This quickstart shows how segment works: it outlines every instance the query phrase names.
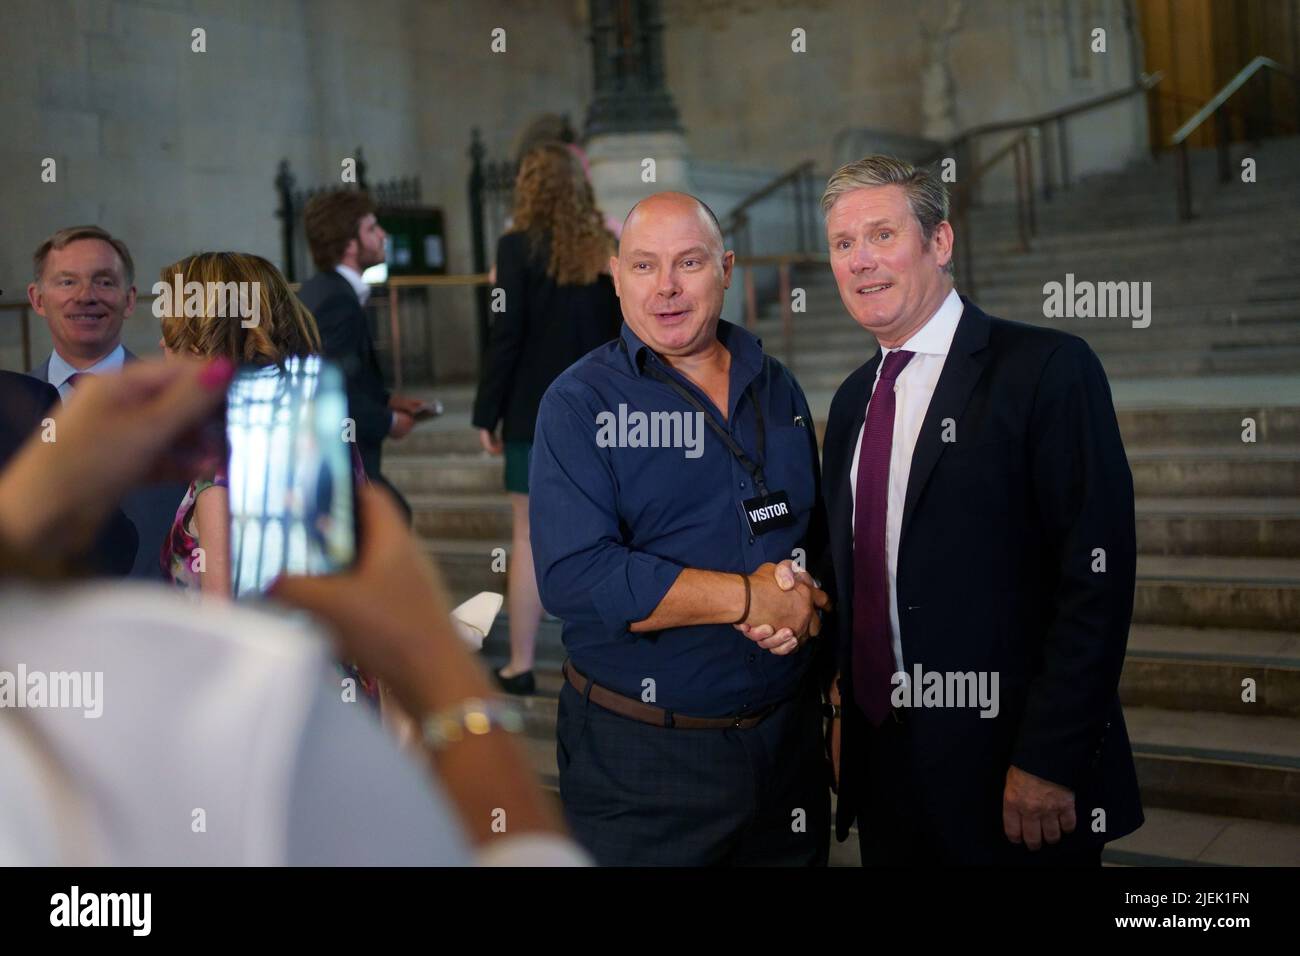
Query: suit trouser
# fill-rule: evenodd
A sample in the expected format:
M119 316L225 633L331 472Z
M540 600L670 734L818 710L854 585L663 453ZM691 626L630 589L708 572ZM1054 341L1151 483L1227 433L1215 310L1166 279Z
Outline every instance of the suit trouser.
M678 729L653 726L617 715L587 700L566 682L560 693L557 727L557 748L562 802L571 832L601 865L641 866L766 865L826 865L829 850L830 813L826 766L822 750L819 698L811 691L783 703L759 725L745 729Z
M912 725L904 711L899 721L892 714L876 729L863 723L862 746L856 754L843 754L842 759L860 760L861 795L856 822L863 866L993 865L998 866L1098 867L1103 845L1083 838L1087 820L1078 820L1076 833L1055 845L1043 844L1037 852L1010 842L1003 832L998 800L991 794L984 811L965 830L961 839L953 839L952 830L926 818L924 808L935 803L924 795L915 766L911 737Z

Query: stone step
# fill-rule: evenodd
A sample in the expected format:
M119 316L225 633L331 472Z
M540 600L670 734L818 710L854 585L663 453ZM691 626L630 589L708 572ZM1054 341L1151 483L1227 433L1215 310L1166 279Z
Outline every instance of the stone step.
M1154 187L1151 202L1075 193L1079 201L1037 203L1037 232L1030 245L1084 246L1089 245L1155 245L1214 234L1215 229L1240 233L1253 225L1268 224L1283 235L1291 233L1293 226L1279 215L1281 208L1293 208L1300 196L1300 190L1294 181L1252 193L1245 190L1221 190L1209 182L1193 185L1195 218L1188 223L1179 219L1171 179ZM1002 204L975 209L970 221L972 233L981 239L999 239L1005 249L1015 248L1020 237L1015 204Z
M472 538L459 539L453 538L426 539L421 541L424 551L437 563L445 585L455 602L459 603L485 590L505 594L507 583L508 554L510 549L509 537L494 541Z
M1140 498L1183 496L1244 497L1265 496L1283 498L1295 495L1300 486L1300 447L1275 443L1264 445L1258 442L1189 447L1129 447L1127 453L1134 480L1136 495Z
M1138 555L1134 623L1157 624L1185 627L1286 631L1300 631L1300 559L1277 558Z
M1173 407L1118 408L1117 417L1126 447L1130 449L1143 446L1220 445L1241 440L1245 418L1253 419L1258 447L1289 445L1300 448L1300 396L1292 406ZM1278 395L1278 401L1286 397Z
M1300 860L1300 826L1288 824L1145 806L1145 824L1132 834L1108 844L1103 854L1103 862L1110 865L1143 866L1296 866Z
M512 512L507 494L503 491L488 495L447 495L425 494L409 496L407 500L413 511L415 531L426 538L483 539L494 541L510 541L512 525Z
M468 412L454 414L450 413L437 423L437 427L428 426L415 428L406 438L399 441L389 441L385 446L385 461L396 455L421 455L448 454L474 457L487 454L482 451L477 430L470 424Z
M419 496L423 494L472 495L504 491L504 478L502 458L481 454L475 455L435 455L407 454L386 456L383 468L385 476L406 495Z
M1300 633L1204 629L1135 625L1130 632L1120 691L1124 705L1263 716L1300 717ZM1253 700L1244 700L1247 679L1253 683Z
M1144 554L1276 557L1300 558L1300 498L1217 498L1143 498L1136 501L1138 549Z
M1193 712L1147 707L1125 707L1125 718L1133 745L1143 799L1145 805L1300 825L1300 720L1290 717Z

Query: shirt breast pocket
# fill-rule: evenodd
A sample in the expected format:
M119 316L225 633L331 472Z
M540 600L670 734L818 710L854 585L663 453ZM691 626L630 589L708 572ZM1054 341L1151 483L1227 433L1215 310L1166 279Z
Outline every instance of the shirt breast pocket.
M769 426L766 435L766 459L763 471L769 492L784 491L788 496L792 513L802 515L809 513L814 505L816 487L811 433L808 428L797 426Z

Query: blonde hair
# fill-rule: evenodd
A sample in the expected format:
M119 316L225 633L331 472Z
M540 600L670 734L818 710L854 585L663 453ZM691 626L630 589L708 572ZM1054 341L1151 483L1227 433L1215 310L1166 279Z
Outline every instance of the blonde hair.
M872 155L840 167L830 178L821 200L821 207L824 217L828 217L833 206L842 194L861 188L895 185L903 188L910 210L920 225L923 239L926 244L931 240L938 225L949 218L949 195L945 184L933 171L924 167L916 167L905 161L885 155ZM950 274L954 271L951 258L943 270Z
M124 242L97 225L83 225L66 228L58 231L44 241L36 250L33 256L33 267L34 281L39 285L42 281L46 261L50 252L56 250L61 250L74 241L93 239L108 243L114 250L121 262L124 276L128 288L134 284L134 263L128 248Z
M530 149L521 162L515 188L512 231L526 233L535 250L549 243L549 260L546 266L547 275L560 285L583 285L592 283L605 268L615 248L615 242L596 205L591 185L579 161L564 144L546 143Z
M171 288L178 273L183 287L187 282L200 282L204 288L203 315L186 316L185 296L172 297L170 313L161 316L162 336L168 348L174 352L226 357L238 363L265 365L279 364L287 357L321 353L321 337L314 317L291 290L277 267L258 255L232 252L207 252L189 256L161 269L161 281ZM219 314L224 311L220 287L229 283L257 283L257 323L246 328L239 315Z

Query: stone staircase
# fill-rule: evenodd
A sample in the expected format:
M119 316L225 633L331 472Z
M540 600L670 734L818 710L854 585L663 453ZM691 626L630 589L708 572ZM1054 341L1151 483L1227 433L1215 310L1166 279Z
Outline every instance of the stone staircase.
M1168 168L1152 165L1081 184L1039 211L1040 233L1029 254L1015 248L1012 211L993 207L976 214L978 301L991 314L1073 330L1091 342L1108 370L1136 487L1139 555L1135 612L1121 688L1147 813L1143 829L1108 846L1106 861L1122 865L1300 865L1300 226L1292 216L1300 198L1300 149L1286 140L1257 151L1261 182L1210 186L1210 156L1195 156L1199 220L1177 224ZM493 549L509 547L509 508L502 488L501 461L483 456L468 422L471 387L438 388L449 414L386 450L386 474L410 497L419 533L457 596L505 588L505 575L492 572ZM769 351L791 364L821 421L835 388L876 346L843 312L827 268L798 274L795 285L806 289L808 310L798 316L795 354L784 355L779 315L774 308L758 324ZM1125 319L1044 319L1042 284L1064 280L1067 271L1082 281L1151 281L1154 304L1150 328L1136 329ZM545 621L538 639L539 694L526 702L529 748L544 784L556 786L554 719L563 653L558 622ZM503 616L485 644L484 657L499 663L506 655L508 623ZM857 863L856 839L832 847L833 864ZM1242 442L1245 418L1254 419L1256 442ZM1253 681L1256 700L1243 703L1243 685Z

